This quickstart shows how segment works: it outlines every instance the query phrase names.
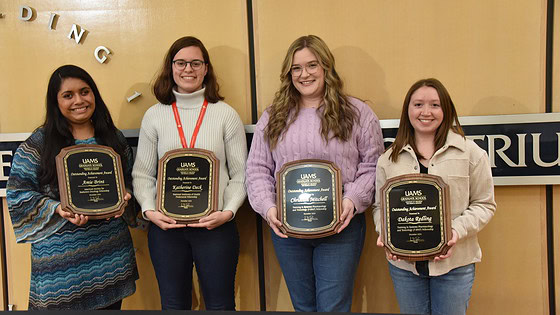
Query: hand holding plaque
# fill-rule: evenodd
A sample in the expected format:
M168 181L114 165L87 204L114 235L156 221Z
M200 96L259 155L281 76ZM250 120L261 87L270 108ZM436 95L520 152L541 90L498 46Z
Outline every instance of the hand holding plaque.
M213 152L203 149L186 148L168 151L160 160L158 164L157 193L157 210L180 223L194 223L216 210L218 206L219 161Z
M401 259L413 261L432 259L438 256L446 254L449 248L448 243L452 236L449 208L449 193L448 186L439 176L424 174L406 174L389 179L381 189L381 207L382 229L381 237L384 245L389 253Z
M340 225L341 203L342 188L340 171L334 163L324 160L308 159L285 163L277 174L277 199L278 219L282 224L281 231L290 237L301 238L319 238L335 234L337 229Z
M122 214L128 202L124 198L126 193L120 156L110 147L98 145L85 145L81 144L63 148L56 158L56 164L61 203L61 210L76 214L82 214L92 219L103 219Z

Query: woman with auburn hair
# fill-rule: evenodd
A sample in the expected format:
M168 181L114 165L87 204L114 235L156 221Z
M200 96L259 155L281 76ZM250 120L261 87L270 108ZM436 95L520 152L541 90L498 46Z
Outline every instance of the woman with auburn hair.
M61 207L55 158L62 148L78 144L98 144L112 147L121 157L125 185L129 191L132 185L132 151L122 133L115 127L108 109L92 77L82 68L72 65L64 65L55 70L50 77L46 98L46 119L16 151L7 185L7 201L17 243L31 243L31 282L29 296L29 310L75 310L120 309L122 299L133 294L136 289L135 282L138 278L138 274L131 236L127 225L136 226L135 207L128 192L123 198L129 202L122 216L103 220L89 220L89 217L64 211Z
M423 173L440 176L450 189L450 209L452 237L447 244L450 248L447 253L436 257L432 260L414 262L401 260L386 250L390 271L401 312L417 314L465 314L470 296L475 274L474 263L481 261L481 251L476 235L487 224L494 214L496 208L491 170L486 153L471 140L466 139L459 123L456 110L449 94L441 82L436 79L431 78L417 81L409 90L404 100L398 132L394 144L379 158L376 177L376 195L373 214L377 233L381 231L380 189L388 179L401 175ZM380 236L377 241L377 245L383 247Z
M162 309L191 309L193 262L196 268L207 310L235 310L234 283L239 251L239 237L234 217L246 196L244 185L247 148L243 124L237 112L223 101L208 52L200 40L190 35L176 40L169 49L153 87L154 93L159 102L148 109L143 118L140 131L137 155L132 175L135 195L141 206L144 217L151 222L148 235L148 244L160 291ZM188 224L178 224L175 220L156 210L156 186L158 162L167 151L187 147L185 137L190 137L190 147L205 149L213 152L219 161L218 210L194 223Z
M325 42L316 35L301 36L291 44L284 59L280 76L281 84L272 103L263 114L257 123L247 163L247 188L250 202L254 210L264 218L270 226L273 244L288 287L295 311L333 311L348 312L351 308L354 279L362 249L365 235L365 221L363 213L371 204L374 190L375 166L383 148L381 129L377 118L368 105L356 98L348 96L343 89L343 83L335 69L335 60ZM303 159L319 159L331 161L340 168L343 188L342 201L341 225L334 235L312 239L289 238L278 229L283 225L277 218L275 175L285 163Z

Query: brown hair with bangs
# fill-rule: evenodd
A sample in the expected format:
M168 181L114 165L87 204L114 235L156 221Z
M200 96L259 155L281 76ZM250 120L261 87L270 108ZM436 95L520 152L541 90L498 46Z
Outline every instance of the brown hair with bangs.
M172 91L176 84L173 78L173 73L172 64L174 56L182 49L186 47L195 46L201 50L204 61L208 69L203 81L203 84L205 88L205 97L209 103L215 103L224 99L219 93L219 87L215 73L207 50L202 42L194 36L186 36L181 38L180 38L173 43L166 54L161 68L153 85L153 92L157 99L160 103L169 105L176 101L175 96Z
M440 100L440 105L443 112L443 120L441 124L437 129L434 141L436 151L443 147L447 138L448 132L450 130L464 137L464 133L460 125L454 104L448 92L442 83L438 80L434 78L430 78L417 81L409 89L404 100L401 115L400 122L396 138L391 146L392 150L390 157L390 161L397 162L399 154L403 147L408 144L412 147L418 158L423 158L416 148L414 129L409 119L408 110L413 93L420 88L425 86L434 88L437 92Z

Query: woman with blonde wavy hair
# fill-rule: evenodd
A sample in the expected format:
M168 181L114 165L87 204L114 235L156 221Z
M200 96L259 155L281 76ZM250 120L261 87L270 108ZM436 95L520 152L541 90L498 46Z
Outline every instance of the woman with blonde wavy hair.
M247 191L252 208L265 219L271 228L274 247L288 287L295 311L350 311L354 279L365 237L365 222L363 212L371 205L375 184L375 170L378 157L383 151L382 135L378 119L369 106L357 98L348 96L343 89L343 83L335 69L334 57L323 40L313 35L301 36L290 45L284 60L280 77L281 84L270 107L265 111L257 123L247 163ZM275 175L285 163L303 159L319 159L331 161L340 168L343 189L342 212L340 216L341 225L334 235L312 239L288 238L279 228L283 225L277 218Z

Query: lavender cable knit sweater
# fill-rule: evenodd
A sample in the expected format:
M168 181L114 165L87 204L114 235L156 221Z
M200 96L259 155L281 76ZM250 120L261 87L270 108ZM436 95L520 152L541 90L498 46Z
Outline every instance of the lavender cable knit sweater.
M354 125L351 137L348 142L342 142L337 139L331 139L327 144L320 134L321 124L319 113L322 109L306 108L301 109L296 119L280 139L275 149L271 151L267 142L264 138L264 132L269 120L269 114L266 110L257 123L247 163L246 185L250 203L254 210L266 219L266 214L269 209L276 206L275 178L276 174L285 163L296 160L305 159L322 159L332 161L341 169L343 189L343 198L349 198L354 204L358 212L362 213L371 205L375 189L375 171L378 158L384 149L381 130L379 120L368 105L354 98L350 98L350 102L357 108L357 121Z

